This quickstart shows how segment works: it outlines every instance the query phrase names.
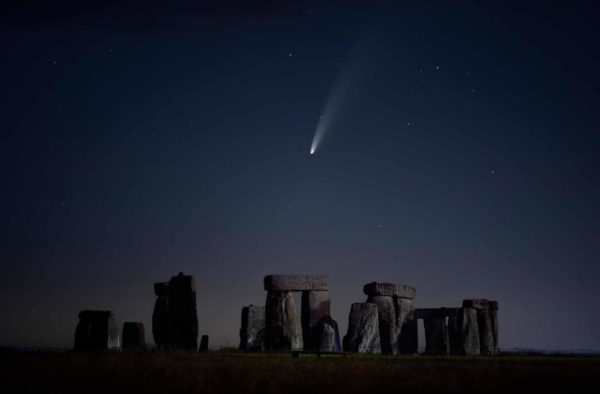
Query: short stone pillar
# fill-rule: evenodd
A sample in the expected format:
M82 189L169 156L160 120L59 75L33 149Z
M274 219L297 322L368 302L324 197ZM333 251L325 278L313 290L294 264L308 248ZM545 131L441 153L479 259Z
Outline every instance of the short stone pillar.
M122 350L146 350L145 337L145 331L143 323L137 322L126 322L123 324L122 337Z
M416 340L413 319L413 302L416 292L415 288L401 284L382 283L373 282L366 284L363 288L363 292L368 296L367 302L376 304L378 308L379 326L382 354L412 353ZM406 325L406 332L403 336L402 331ZM399 343L401 338L403 342Z
M498 317L497 313L498 309L498 302L484 299L468 299L463 301L463 308L474 308L477 312L477 318L479 335L480 353L483 355L493 355L498 353Z
M343 346L345 352L351 352L381 354L380 334L379 325L378 308L376 304L370 303L353 303L349 315L349 320L347 333L343 341Z
M265 324L265 307L261 306L250 305L246 307L242 308L240 338L240 350L252 352L259 352L264 350Z
M199 352L207 352L208 350L209 339L208 335L202 335L199 348Z
M267 296L265 310L265 348L269 351L280 351L303 350L303 341L300 317L297 311L291 291L268 291Z
M172 277L168 283L161 282L154 285L155 294L159 297L156 301L153 316L153 333L157 347L170 347L184 349L196 350L198 346L198 322L196 306L196 285L193 276L184 275L180 271L179 275Z
M111 311L84 310L79 313L79 321L76 328L75 337L74 350L79 351L95 351L115 349L119 349L121 344L120 341L120 332L115 320L114 316Z

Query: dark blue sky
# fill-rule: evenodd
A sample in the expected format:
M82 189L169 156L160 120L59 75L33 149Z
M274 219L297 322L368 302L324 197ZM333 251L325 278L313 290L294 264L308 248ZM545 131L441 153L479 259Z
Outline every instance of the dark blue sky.
M197 278L200 332L210 334L212 345L237 345L241 306L264 303L262 276L272 273L320 273L330 275L334 315L345 334L350 303L365 300L361 285L371 281L399 282L417 287L416 307L459 306L463 298L485 297L500 301L500 345L553 349L600 348L600 183L599 176L600 76L598 8L593 2L521 2L487 5L476 2L348 2L341 7L321 2L254 4L250 2L146 2L142 3L82 2L78 5L14 1L0 8L0 112L2 120L0 147L0 261L2 326L0 344L71 346L79 309L112 309L120 321L144 321L151 342L152 285L182 271ZM314 132L333 88L341 84L344 98L316 156L308 155Z

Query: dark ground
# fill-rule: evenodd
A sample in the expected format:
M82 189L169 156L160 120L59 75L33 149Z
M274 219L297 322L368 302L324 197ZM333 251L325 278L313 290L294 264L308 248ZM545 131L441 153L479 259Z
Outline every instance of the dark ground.
M103 354L9 353L0 354L0 393L7 393L175 393L195 392L200 393L376 393L372 390L409 393L430 392L491 393L528 392L561 392L565 393L596 392L600 371L600 357L503 356L470 358L462 357L376 357L351 355L347 357L334 356L318 358L308 355L295 360L288 355L256 355L220 351L201 354L178 352L156 353L107 353Z

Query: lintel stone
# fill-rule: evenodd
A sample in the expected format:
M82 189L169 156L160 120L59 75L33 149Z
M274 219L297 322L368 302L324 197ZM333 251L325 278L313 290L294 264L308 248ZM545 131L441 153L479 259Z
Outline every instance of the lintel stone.
M486 309L497 310L498 308L498 302L485 299L467 299L463 300L463 307L468 308L482 309Z
M264 279L264 289L267 291L294 291L317 290L328 290L328 280L327 276L307 275L267 275Z
M364 285L363 290L364 294L371 296L388 296L413 299L415 298L416 292L415 288L402 284L380 283L376 282L372 282Z

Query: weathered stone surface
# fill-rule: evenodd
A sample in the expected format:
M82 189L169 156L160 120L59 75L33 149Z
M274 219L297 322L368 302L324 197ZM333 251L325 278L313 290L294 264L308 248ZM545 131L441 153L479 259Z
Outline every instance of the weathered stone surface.
M196 285L193 276L184 275L180 272L177 276L172 277L169 283L169 320L168 341L169 345L183 349L191 349L196 350L198 346L198 322L196 304Z
M494 334L493 325L489 309L477 309L477 316L479 332L480 344L480 351L482 355L491 355L496 353L496 347L494 339Z
M490 317L492 321L492 326L494 342L494 354L497 354L499 349L499 343L498 339L499 335L498 329L499 331L498 322L498 308L496 303L496 308L490 309Z
M208 347L209 339L208 335L202 335L200 344L199 348L199 352L206 352L208 351Z
M198 332L198 322L196 306L196 285L192 276L184 275L180 271L179 275L172 277L168 283L161 282L154 285L154 290L158 297L156 301L153 316L153 336L158 347L171 347L196 350L197 346Z
M278 351L303 350L303 341L300 317L297 311L291 292L287 291L269 291L267 295L265 311L265 348L269 351Z
M143 323L135 322L126 322L123 324L122 337L122 350L146 350L145 337L145 331Z
M93 351L113 349L120 349L120 332L115 320L114 316L111 311L84 310L79 313L79 321L76 328L74 348L77 351Z
M381 350L383 354L398 354L398 349L397 342L400 332L398 325L395 300L393 296L369 296L366 302L376 304L378 309L379 327Z
M497 310L498 308L498 303L499 302L490 300L484 299L467 299L463 300L463 307L473 308L478 309L493 309Z
M485 355L496 354L498 351L498 302L496 301L484 299L465 299L463 302L463 307L468 308L473 308L477 310L477 317L479 334L480 350L481 354Z
M250 305L242 309L242 320L240 332L240 350L251 351L251 352L264 350L265 325L265 307L261 306Z
M323 352L341 352L341 347L339 331L337 322L332 319L324 319L326 318L320 320L317 328L319 336L319 343L315 350Z
M354 303L351 307L349 318L348 330L343 342L344 351L353 352L381 354L381 349L379 331L379 321L377 305L372 303Z
M448 324L449 337L451 354L460 355L480 355L480 348L478 324L477 317L477 310L473 308L461 308L459 313L449 317Z
M321 343L319 323L330 321L330 296L329 291L317 290L302 291L301 317L304 347L305 350L317 350Z
M269 275L264 277L264 289L267 291L293 291L316 290L328 290L328 280L326 276L302 275Z
M406 298L412 299L415 298L416 292L415 288L401 284L381 283L376 282L372 282L367 284L363 288L363 292L368 296L388 296Z
M168 283L164 282L154 283L154 290L156 295L158 296L155 302L152 318L152 333L157 347L161 348L167 346L168 342L169 318L169 306L168 287Z
M426 346L425 353L432 355L446 355L450 353L450 348L449 344L448 331L445 317L430 317L425 319L424 320Z

